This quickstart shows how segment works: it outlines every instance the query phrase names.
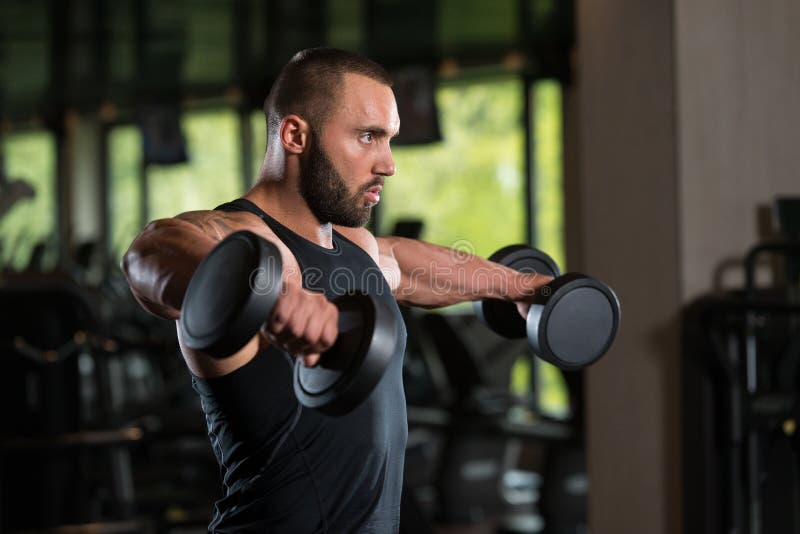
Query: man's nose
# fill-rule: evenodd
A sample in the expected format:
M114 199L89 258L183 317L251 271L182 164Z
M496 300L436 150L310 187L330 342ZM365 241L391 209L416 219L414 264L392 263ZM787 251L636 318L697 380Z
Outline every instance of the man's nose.
M387 147L382 153L373 170L377 174L387 176L392 176L396 171L396 166L392 156L391 149Z

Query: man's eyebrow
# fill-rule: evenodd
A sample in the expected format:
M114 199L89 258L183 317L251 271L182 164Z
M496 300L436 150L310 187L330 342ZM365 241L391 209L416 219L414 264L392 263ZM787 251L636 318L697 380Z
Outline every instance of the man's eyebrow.
M363 127L356 128L357 131L362 132L366 132L371 133L375 135L384 137L389 136L389 132L385 128L378 126L367 126ZM398 132L391 136L392 138L397 136L400 133Z

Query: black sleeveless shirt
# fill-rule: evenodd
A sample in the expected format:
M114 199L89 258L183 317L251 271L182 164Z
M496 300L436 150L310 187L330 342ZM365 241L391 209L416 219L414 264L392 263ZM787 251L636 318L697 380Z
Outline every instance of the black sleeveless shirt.
M377 265L365 251L334 230L332 250L321 247L292 232L244 198L217 207L223 211L249 211L259 216L294 254L302 270L303 286L323 293L330 299L356 288L376 295L390 306L401 332L389 367L366 401L345 416L331 417L300 406L292 390L293 359L279 349L269 348L229 375L206 379L193 377L194 390L199 394L211 444L221 469L224 495L215 504L209 531L221 533L246 532L299 534L308 533L387 533L398 532L403 466L407 433L405 395L401 379L406 333L397 303Z

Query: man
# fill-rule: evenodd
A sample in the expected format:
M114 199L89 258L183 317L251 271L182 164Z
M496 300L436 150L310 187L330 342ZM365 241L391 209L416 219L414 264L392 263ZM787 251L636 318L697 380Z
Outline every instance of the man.
M313 366L336 339L338 312L328 300L348 290L362 289L386 301L399 324L403 324L396 302L430 308L489 297L520 301L521 313L534 290L550 278L521 274L479 258L423 242L399 238L377 238L364 228L386 178L396 173L389 142L399 131L399 119L389 76L380 66L358 55L339 50L319 48L299 52L282 71L265 102L268 140L264 161L256 184L244 197L210 211L191 212L149 224L132 244L122 263L135 297L150 313L177 320L183 295L196 266L218 241L234 231L248 229L279 246L285 271L282 293L258 336L238 352L220 360L181 346L205 413L210 440L223 472L223 497L216 503L210 530L216 532L397 532L407 428L402 373L405 334L404 329L387 370L367 400L343 417L329 417L301 407L292 393L292 357L302 357L306 366ZM383 276L363 277L358 274L379 268ZM351 274L342 285L342 271Z

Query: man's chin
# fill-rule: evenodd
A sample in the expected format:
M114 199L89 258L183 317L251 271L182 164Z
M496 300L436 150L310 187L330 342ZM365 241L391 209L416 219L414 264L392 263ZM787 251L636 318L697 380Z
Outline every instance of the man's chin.
M366 226L369 222L371 218L371 209L361 217L356 218L356 216L348 217L343 217L339 216L333 217L323 217L327 219L327 223L342 227L353 228L360 228ZM321 222L323 218L317 217Z
M371 217L367 217L357 222L351 221L343 221L347 224L338 224L338 226L346 227L351 228L362 228L366 226L370 221Z
M355 217L351 219L342 219L340 223L333 223L339 226L353 228L361 228L367 225L371 219L372 209L371 207L367 207L365 211L360 218L356 219Z

